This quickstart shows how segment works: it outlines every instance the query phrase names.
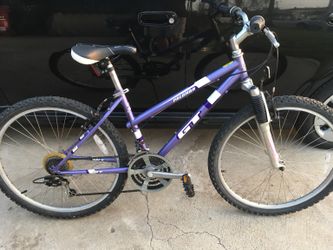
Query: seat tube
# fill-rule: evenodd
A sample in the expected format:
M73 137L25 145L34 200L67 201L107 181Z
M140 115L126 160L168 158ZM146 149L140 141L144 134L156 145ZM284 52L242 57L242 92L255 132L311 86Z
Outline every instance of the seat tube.
M110 77L113 83L115 88L115 92L114 96L121 98L122 105L127 117L129 122L130 122L131 124L134 119L134 115L132 111L131 107L127 98L124 90L120 82L115 69L111 62L110 60L107 68L109 72ZM139 151L148 151L149 149L145 143L143 136L140 129L138 125L132 125L131 127L131 131L132 131L136 139L136 144L138 152Z

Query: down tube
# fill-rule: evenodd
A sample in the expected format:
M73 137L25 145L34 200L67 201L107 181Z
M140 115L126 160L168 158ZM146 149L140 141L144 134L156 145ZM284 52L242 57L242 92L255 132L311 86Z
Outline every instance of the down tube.
M222 98L235 83L239 80L240 76L241 75L236 75L229 78L216 90L208 97L206 102L202 105L185 125L179 130L177 132L164 146L159 152L158 154L162 156L166 156L180 141L206 114L212 109L216 102Z

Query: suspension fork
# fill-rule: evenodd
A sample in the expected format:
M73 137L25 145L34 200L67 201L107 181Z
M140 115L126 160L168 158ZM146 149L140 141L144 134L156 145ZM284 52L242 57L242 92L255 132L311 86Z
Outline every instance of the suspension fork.
M251 100L254 112L256 116L256 120L258 124L258 128L261 138L264 143L265 148L270 160L273 167L282 170L286 169L284 163L280 158L280 156L277 151L276 148L272 133L271 126L272 119L271 118L267 103L266 98L263 92L259 90L259 88L252 84L252 86L248 89L247 89L251 97Z

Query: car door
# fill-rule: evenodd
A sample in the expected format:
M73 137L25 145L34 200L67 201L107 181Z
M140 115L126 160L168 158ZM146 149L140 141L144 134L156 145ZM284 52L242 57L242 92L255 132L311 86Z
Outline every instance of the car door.
M0 30L0 45L1 87L10 104L32 96L55 95L73 98L96 107L104 98L112 96L113 92L112 84L108 77L104 75L97 77L90 66L79 65L70 58L70 49L75 43L80 42L102 44L115 44L132 43L127 27L131 22L135 21L140 4L129 0L117 1L112 0L104 1L87 0L83 1L73 0L61 0L57 1L41 0L26 1L22 0L8 1L0 1L0 10L6 11L8 28ZM149 82L141 81L136 76L138 69L130 63L131 59L123 62L127 68L126 74L131 77L131 90L128 96L134 110L140 110L152 105L156 102L155 90ZM123 79L126 86L126 75Z
M254 1L240 0L238 1L229 1L229 3L238 5L244 9L250 17L256 15L263 15L266 19L267 25L278 34L278 38L281 44L280 53L277 90L276 94L297 94L311 95L311 91L305 92L303 88L311 88L318 85L318 80L331 75L332 43L333 34L327 24L327 19L332 3L328 0L309 1L293 0L289 1L285 0L276 1L272 0L260 0ZM219 42L215 40L188 56L186 82L190 84L197 79L220 67L229 60L223 44L230 35L231 28L227 19L222 18L220 24L223 39ZM264 61L270 48L269 44L263 35L256 35L247 39L241 46L244 52L248 70ZM246 93L237 88L229 92L225 97L215 108L215 112L234 112L248 103L249 100ZM198 8L192 13L189 32L193 35L197 34L204 29L209 29L209 19L206 10ZM194 110L198 105L204 101L212 90L207 88L189 101L190 109ZM272 79L263 81L264 75L261 71L252 76L255 83L259 85L262 83L266 90L271 91L274 86ZM275 57L270 64L272 74L274 74Z

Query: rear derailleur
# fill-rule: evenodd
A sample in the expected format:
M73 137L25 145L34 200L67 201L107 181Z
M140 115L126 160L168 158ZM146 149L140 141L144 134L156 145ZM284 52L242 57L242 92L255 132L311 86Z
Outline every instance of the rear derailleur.
M61 176L57 175L48 175L46 176L37 178L33 180L33 183L36 184L43 184L49 187L54 187L65 186L66 189L69 196L70 197L76 196L77 193L75 189L71 188L70 188L69 184L70 184L68 180L65 178Z

